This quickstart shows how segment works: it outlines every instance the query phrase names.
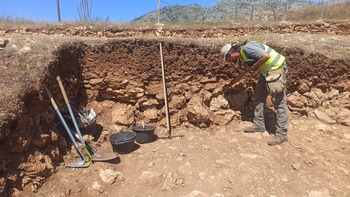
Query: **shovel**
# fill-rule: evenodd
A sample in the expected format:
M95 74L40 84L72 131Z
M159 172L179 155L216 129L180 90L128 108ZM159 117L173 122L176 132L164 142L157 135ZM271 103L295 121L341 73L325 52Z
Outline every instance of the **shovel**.
M89 121L76 109L72 106L71 106L73 110L77 113L80 118L81 121L85 124L89 123Z
M85 141L82 136L78 125L72 110L72 106L70 105L63 85L61 80L59 76L58 75L57 80L58 82L65 101L68 109L70 113L72 121L73 121L76 131L75 135L81 143L88 156L91 161L106 161L111 160L116 158L118 156L113 152L104 152L100 153L90 144L86 142ZM85 117L84 118L86 121Z
M87 149L93 154L91 154L92 158L92 161L107 161L112 160L118 157L118 156L115 152L111 151L108 151L98 152L89 142L85 142L86 144ZM74 136L80 141L79 139L79 135L77 133L73 133L75 134Z
M95 161L107 161L112 160L118 157L118 156L115 152L111 151L107 151L99 152L89 143L87 142L86 144L89 150L90 149L92 153L92 160Z
M86 145L85 141L82 136L77 122L75 118L74 114L71 107L66 93L63 85L61 80L59 76L57 76L57 80L61 90L63 96L69 112L73 123L77 133L78 133L80 141L81 141L83 148L88 156L90 161L92 162L92 158L91 154L86 147Z
M74 145L77 150L78 153L81 158L81 161L77 161L68 163L65 164L65 167L80 168L85 168L89 166L92 162L89 160L87 161L79 148L79 147L68 126L66 122L58 108L56 103L51 94L46 86L47 85L44 85L45 91L46 89L47 94L50 99L51 103L55 110L60 120L64 126L65 129Z

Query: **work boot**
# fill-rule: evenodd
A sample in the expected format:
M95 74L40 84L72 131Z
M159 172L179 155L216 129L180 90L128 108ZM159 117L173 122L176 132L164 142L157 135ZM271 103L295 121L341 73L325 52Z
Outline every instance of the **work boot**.
M288 141L288 135L276 135L272 137L272 138L268 143L268 145L272 146L276 145L281 144L286 141Z
M245 128L244 131L247 133L261 132L265 132L266 130L264 126L259 126L255 124L251 126Z

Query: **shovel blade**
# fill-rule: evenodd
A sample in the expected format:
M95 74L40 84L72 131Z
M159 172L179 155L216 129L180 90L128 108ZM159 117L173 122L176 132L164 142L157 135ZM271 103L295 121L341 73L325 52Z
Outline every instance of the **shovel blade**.
M74 168L86 168L90 166L91 162L87 161L89 162L83 161L74 161L72 162L67 163L66 162L65 167Z
M94 151L94 154L92 156L92 160L95 161L107 161L115 159L118 157L117 153L109 151L105 151L107 152L101 152L95 153Z

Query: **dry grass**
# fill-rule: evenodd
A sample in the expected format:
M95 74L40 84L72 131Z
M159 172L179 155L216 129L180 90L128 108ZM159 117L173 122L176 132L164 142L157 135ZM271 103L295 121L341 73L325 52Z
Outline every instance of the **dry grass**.
M322 9L320 5L309 7L302 9L288 12L288 16L290 21L301 22L309 21L324 20L345 20L350 19L350 1L345 3L339 4L334 4L324 5L323 10L323 19L321 16L321 11Z

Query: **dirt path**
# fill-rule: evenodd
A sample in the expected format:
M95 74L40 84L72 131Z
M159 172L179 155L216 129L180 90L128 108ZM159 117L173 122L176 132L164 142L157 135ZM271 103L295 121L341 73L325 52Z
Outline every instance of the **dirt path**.
M119 159L110 163L96 163L85 169L73 169L60 167L57 173L47 181L35 196L167 196L347 196L350 192L350 183L349 174L350 160L348 156L350 152L350 137L348 128L337 125L327 125L316 120L299 117L292 117L289 134L290 140L283 145L271 147L266 144L269 138L269 133L247 134L241 131L250 122L232 122L224 127L213 127L203 130L191 127L174 129L174 134L184 134L184 138L175 138L171 140L161 140L141 145L138 149L128 154L119 155ZM102 180L101 172L110 170L118 174L115 182L110 184ZM166 129L158 128L157 132L161 132ZM110 148L110 143L105 145ZM165 134L157 133L161 136Z

